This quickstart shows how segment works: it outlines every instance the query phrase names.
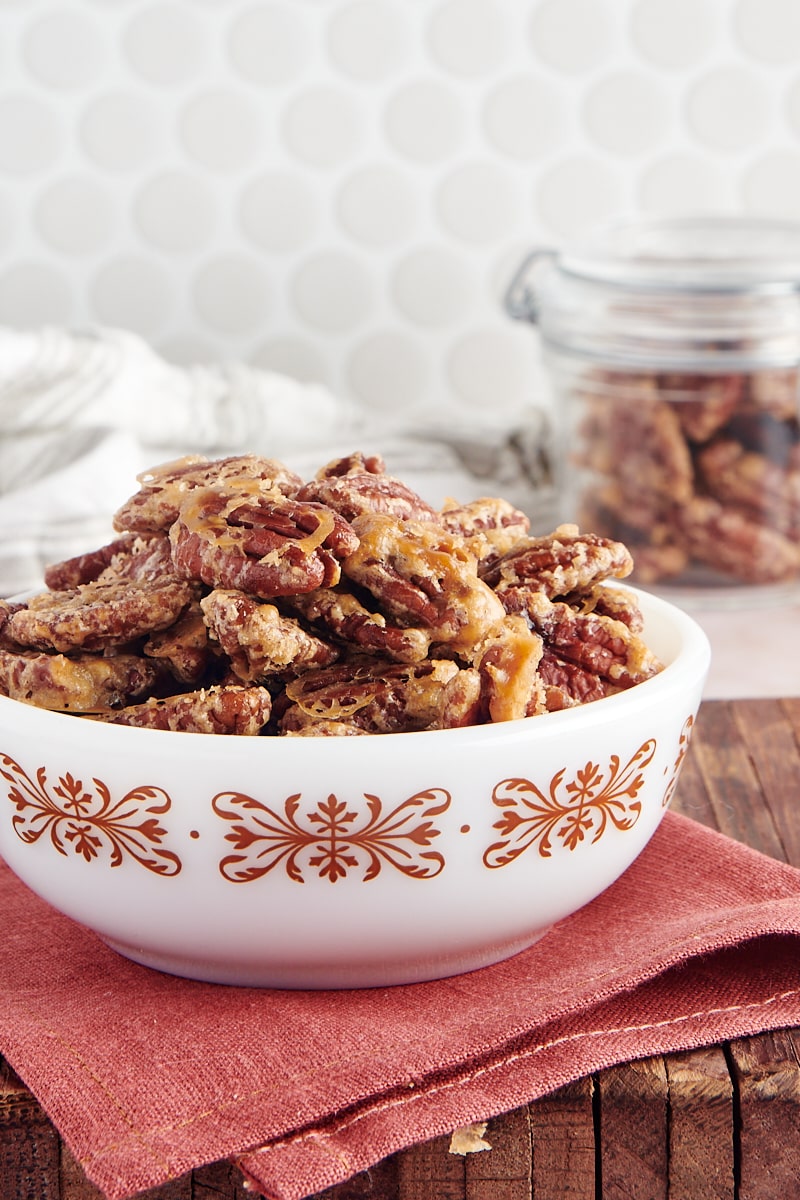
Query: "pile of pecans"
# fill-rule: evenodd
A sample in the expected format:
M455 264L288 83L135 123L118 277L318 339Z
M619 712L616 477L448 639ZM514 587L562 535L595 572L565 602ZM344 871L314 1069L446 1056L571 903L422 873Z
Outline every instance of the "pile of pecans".
M141 474L139 489L114 515L118 539L97 550L48 567L43 592L23 602L0 601L0 691L17 700L106 722L178 731L281 736L344 736L438 729L521 718L578 705L627 689L662 669L642 638L642 617L631 591L602 583L629 575L633 559L624 544L564 525L548 536L531 537L528 517L505 500L490 498L435 509L388 471L380 456L356 453L329 463L307 482L276 460L246 454L213 461L192 455Z
M635 579L645 584L668 580L706 585L771 585L800 578L800 371L794 368L723 374L693 374L591 370L581 374L573 387L579 419L571 449L571 464L584 474L578 519L606 535L623 540L636 559Z

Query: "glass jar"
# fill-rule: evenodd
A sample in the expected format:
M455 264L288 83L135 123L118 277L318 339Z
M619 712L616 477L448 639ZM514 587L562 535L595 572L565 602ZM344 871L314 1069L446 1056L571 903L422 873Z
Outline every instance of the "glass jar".
M534 323L539 329L545 373L552 383L556 432L555 467L561 519L627 543L635 560L634 583L669 594L677 602L743 603L797 594L800 577L800 225L734 218L703 218L639 223L616 227L589 245L565 252L535 251L524 261L505 296L509 315Z

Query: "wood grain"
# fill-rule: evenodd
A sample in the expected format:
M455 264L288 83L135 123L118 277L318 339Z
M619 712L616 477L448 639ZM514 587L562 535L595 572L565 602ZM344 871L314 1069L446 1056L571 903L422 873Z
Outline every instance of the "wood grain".
M599 1076L599 1111L602 1187L602 1200L668 1200L668 1083L663 1057L655 1056L636 1062L623 1064L603 1071Z
M718 1046L668 1056L665 1060L669 1105L669 1200L735 1200L735 1143L734 1090L725 1054Z
M529 1106L532 1141L532 1167L533 1193L537 1200L562 1200L563 1196L575 1200L594 1200L597 1151L595 1139L594 1102L595 1081L592 1077L572 1082Z

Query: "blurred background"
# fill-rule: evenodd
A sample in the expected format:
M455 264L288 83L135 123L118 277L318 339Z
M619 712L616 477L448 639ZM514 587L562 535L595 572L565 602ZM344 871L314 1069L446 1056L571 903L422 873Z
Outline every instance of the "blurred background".
M0 324L15 327L104 325L133 330L175 364L238 360L323 384L374 414L396 414L418 427L441 423L445 409L463 420L518 421L541 387L531 331L503 316L502 293L527 249L555 245L622 217L717 211L796 216L800 211L800 2L789 0L162 0L0 0Z

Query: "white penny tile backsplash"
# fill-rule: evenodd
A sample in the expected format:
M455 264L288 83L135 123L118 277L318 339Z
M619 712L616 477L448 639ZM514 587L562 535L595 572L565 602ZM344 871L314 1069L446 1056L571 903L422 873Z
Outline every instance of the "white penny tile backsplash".
M243 360L324 384L370 410L417 424L441 423L444 412L474 423L519 419L539 388L533 335L503 314L502 293L523 254L535 244L553 245L628 215L723 211L800 217L800 0L148 0L0 0L0 323L17 327L110 325L133 329L174 362Z

